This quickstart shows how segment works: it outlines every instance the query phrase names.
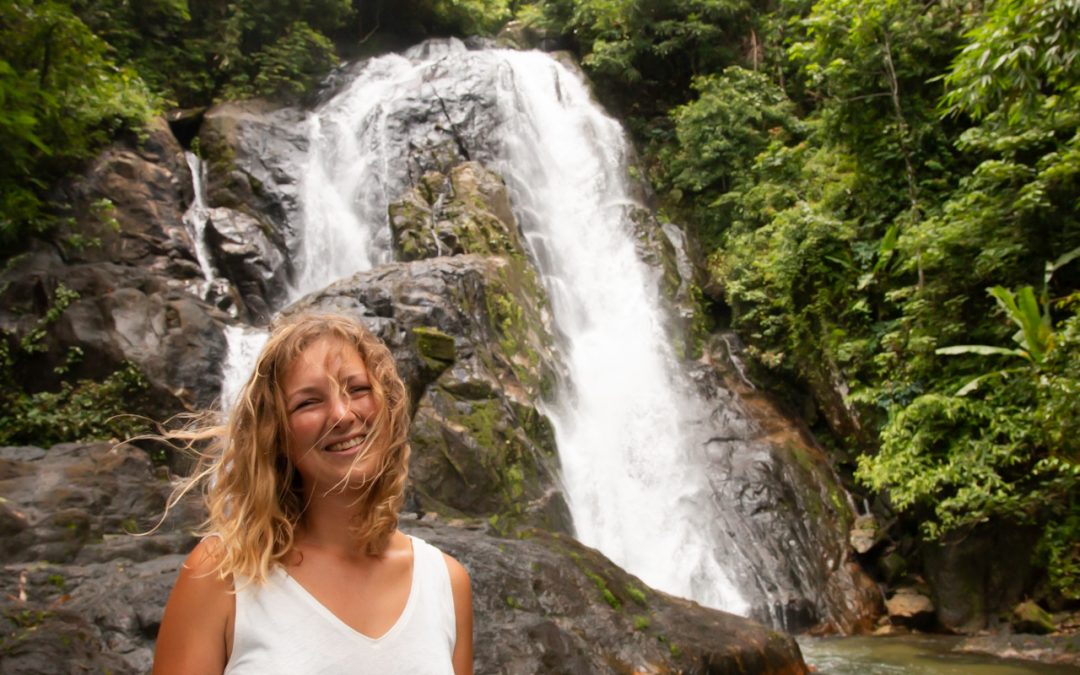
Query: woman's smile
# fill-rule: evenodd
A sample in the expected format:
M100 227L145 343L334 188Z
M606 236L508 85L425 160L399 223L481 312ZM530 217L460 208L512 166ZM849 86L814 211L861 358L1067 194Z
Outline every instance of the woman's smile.
M343 441L331 444L325 447L325 451L337 454L355 454L355 452L347 452L351 450L354 451L361 447L368 435L364 433L345 440Z

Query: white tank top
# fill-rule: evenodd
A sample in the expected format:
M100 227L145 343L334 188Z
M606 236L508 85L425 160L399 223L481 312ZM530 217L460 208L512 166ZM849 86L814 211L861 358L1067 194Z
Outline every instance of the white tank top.
M421 539L410 536L414 553L412 583L404 610L394 625L380 638L370 638L348 626L310 594L281 567L274 567L265 585L247 584L237 591L233 649L224 675L403 674L430 675L453 675L452 656L456 638L455 610L448 568L441 552Z

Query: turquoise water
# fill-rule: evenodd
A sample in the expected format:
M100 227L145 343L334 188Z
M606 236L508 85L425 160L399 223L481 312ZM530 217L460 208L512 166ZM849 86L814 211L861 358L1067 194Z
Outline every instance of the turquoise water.
M962 638L946 636L919 636L887 637L797 638L805 660L820 675L1064 675L1080 675L1080 668L1045 665L1031 662L997 658L979 655L954 653L950 651Z

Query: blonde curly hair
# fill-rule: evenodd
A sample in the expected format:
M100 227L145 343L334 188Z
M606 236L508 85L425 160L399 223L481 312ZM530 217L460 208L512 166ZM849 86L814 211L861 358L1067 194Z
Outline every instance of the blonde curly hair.
M168 504L166 513L194 488L201 487L209 514L199 534L216 537L215 568L221 579L233 574L256 584L264 583L272 567L280 563L292 551L296 528L305 507L300 485L300 477L286 453L289 438L288 417L282 384L289 367L308 346L323 338L338 339L356 349L368 370L377 412L363 449L354 460L354 467L374 448L382 448L382 460L360 492L350 530L369 554L382 554L397 526L399 510L403 501L410 453L408 393L387 347L364 326L347 316L305 313L287 317L271 326L271 335L260 353L254 370L224 422L221 413L207 412L187 417L183 428L165 431L161 437L196 453L197 461L194 472L178 486Z

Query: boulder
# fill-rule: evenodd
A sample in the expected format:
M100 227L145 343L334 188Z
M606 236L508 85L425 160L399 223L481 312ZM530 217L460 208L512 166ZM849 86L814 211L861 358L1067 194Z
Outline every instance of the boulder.
M285 298L291 268L281 249L266 236L262 223L242 212L223 207L209 209L205 230L206 241L214 265L219 274L231 282L242 298L248 322L263 325L269 321L273 308L279 306Z
M933 601L913 588L904 587L897 589L894 595L885 602L890 621L895 625L919 628L932 628L935 617L935 609Z
M1029 600L1018 604L1013 609L1010 616L1010 622L1014 630L1018 633L1045 634L1052 633L1057 630L1052 616L1035 602Z
M459 559L469 571L474 591L476 662L476 673L617 673L640 672L739 673L807 673L794 640L746 619L681 600L652 589L620 569L596 551L567 536L540 531L526 531L521 539L507 540L488 537L466 529L438 527L430 528L422 521L405 529L427 540Z
M960 538L938 542L927 542L922 545L922 556L926 580L930 585L940 627L958 633L972 633L997 627L1001 617L1006 616L1020 600L1029 583L1031 575L1031 554L1040 533L1033 529L999 522L967 532Z
M877 544L880 539L881 533L877 524L876 519L872 514L857 516L849 535L849 540L852 547L856 553L862 554L866 554Z

